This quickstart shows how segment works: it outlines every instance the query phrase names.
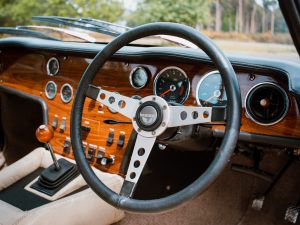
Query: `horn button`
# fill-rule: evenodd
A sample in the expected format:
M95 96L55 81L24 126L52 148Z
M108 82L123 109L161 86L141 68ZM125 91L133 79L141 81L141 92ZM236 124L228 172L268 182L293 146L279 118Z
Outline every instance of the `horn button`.
M136 122L139 128L145 131L153 131L160 126L161 123L163 119L163 115L161 107L156 103L151 101L147 101L139 106L136 113Z

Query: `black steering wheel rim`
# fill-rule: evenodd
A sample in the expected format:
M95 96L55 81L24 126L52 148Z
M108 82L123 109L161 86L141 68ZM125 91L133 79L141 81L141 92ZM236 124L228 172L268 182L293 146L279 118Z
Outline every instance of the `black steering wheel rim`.
M227 58L212 41L194 29L188 26L172 23L159 22L143 25L130 30L114 39L102 50L97 54L83 75L79 83L75 97L73 102L71 120L71 140L75 159L82 176L95 193L108 203L116 207L127 211L140 212L158 212L167 210L179 205L197 196L206 190L209 185L218 177L228 162L237 143L240 126L241 112L241 94L236 76L231 64ZM191 184L182 190L169 196L160 199L146 200L141 200L133 199L121 196L110 189L98 179L85 157L82 145L81 132L81 123L83 107L88 87L93 81L98 71L111 56L123 47L136 40L145 37L160 34L175 36L185 39L195 44L207 54L220 72L224 83L228 99L227 108L227 120L224 137L219 150L216 154L215 158L205 172Z

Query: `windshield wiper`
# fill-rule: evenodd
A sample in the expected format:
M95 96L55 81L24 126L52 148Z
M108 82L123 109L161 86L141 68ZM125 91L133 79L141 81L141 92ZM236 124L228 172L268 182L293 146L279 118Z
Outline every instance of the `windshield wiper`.
M130 29L130 28L123 26L103 21L90 18L73 18L69 17L49 16L35 16L31 19L35 21L45 22L66 26L79 28L95 32L104 34L115 37L118 36L126 31Z
M0 27L0 33L5 34L10 34L14 35L30 37L34 37L43 39L54 40L59 41L59 39L51 37L41 32L35 31L30 30L21 28L5 27Z

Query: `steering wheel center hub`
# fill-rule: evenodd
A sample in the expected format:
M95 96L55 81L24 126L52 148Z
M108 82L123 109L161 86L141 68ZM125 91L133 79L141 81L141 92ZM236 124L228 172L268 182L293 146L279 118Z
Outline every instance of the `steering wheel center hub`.
M163 119L163 113L161 107L154 101L147 101L143 103L142 103L137 110L136 115L136 121L139 128L145 131L153 131L159 127L160 126Z
M151 137L160 135L166 128L169 118L169 108L167 103L165 100L158 96L148 96L142 99L141 100L140 105L137 109L135 117L133 120L133 126L137 132L143 136L147 137Z

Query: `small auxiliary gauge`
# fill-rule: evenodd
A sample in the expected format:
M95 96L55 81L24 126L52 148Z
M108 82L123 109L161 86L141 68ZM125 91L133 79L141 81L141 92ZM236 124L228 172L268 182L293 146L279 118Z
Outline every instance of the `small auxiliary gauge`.
M47 68L47 73L49 76L53 76L57 75L59 71L59 67L60 67L58 59L54 57L53 57L48 60L46 70Z
M132 87L136 89L140 89L146 86L147 83L149 78L148 74L145 68L141 67L135 67L131 72L129 76L129 80Z
M45 87L45 94L48 99L54 99L57 93L57 86L55 82L53 81L48 81Z
M67 83L62 86L60 91L61 99L64 103L66 103L70 102L73 96L73 89L71 85Z

